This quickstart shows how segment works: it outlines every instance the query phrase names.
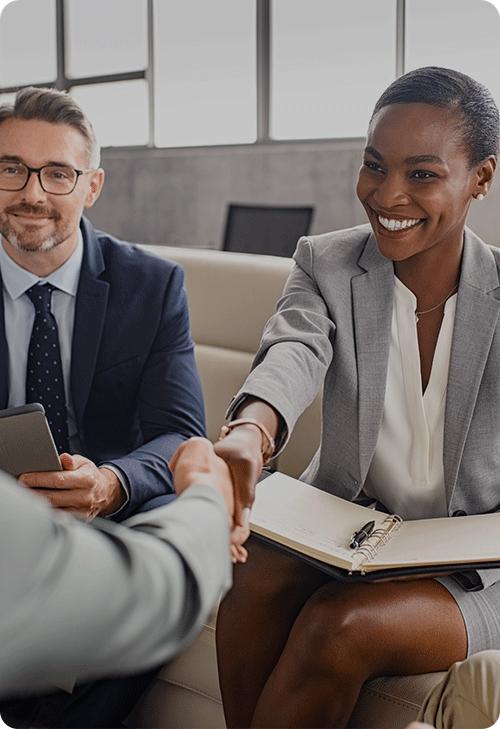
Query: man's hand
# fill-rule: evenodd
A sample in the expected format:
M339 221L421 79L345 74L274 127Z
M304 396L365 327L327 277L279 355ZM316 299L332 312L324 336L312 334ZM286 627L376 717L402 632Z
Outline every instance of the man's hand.
M233 483L230 470L225 461L216 455L212 443L204 438L194 437L182 443L174 454L169 465L170 469L173 473L174 486L177 494L181 494L189 487L195 485L206 485L215 489L223 496L228 512L231 529L231 554L233 563L238 561L242 562L246 561L247 555L246 549L242 546L249 535L249 529L234 524L234 500Z
M63 471L37 472L21 474L18 479L20 483L30 488L47 499L55 507L67 511L84 520L89 521L98 515L105 515L114 512L125 502L126 496L118 478L114 472L104 466L99 468L91 461L79 455L72 456L65 453L60 456Z

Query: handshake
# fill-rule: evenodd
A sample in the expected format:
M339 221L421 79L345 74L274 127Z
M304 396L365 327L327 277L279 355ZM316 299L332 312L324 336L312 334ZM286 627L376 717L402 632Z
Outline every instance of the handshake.
M181 494L190 487L197 485L209 486L218 492L224 499L228 512L231 530L231 556L233 563L247 561L247 552L243 545L250 533L248 521L249 515L249 509L243 509L235 510L234 484L230 468L224 459L217 455L214 449L214 445L207 439L199 437L194 437L182 443L172 457L169 466L173 474L174 485L177 495Z

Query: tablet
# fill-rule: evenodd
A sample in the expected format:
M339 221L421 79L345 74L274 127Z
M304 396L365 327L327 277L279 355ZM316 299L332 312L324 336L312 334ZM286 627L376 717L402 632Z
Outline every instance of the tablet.
M58 471L62 468L54 441L46 418L43 406L37 402L17 407L0 410L0 468L16 477L23 473L41 471Z

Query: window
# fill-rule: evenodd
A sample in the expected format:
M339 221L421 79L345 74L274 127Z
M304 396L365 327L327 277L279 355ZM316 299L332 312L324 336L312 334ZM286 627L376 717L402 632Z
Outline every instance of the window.
M394 80L396 45L396 0L351 0L341 3L324 0L274 0L272 4L271 118L270 131L274 139L299 139L364 136L374 104L384 89Z
M405 67L407 71L427 65L437 65L458 70L469 75L486 86L492 93L498 106L500 106L500 15L492 3L482 0L406 0L406 24Z
M66 0L65 9L67 58L66 63L66 72L69 78L100 76L146 69L148 64L147 11L147 0L76 0Z
M133 80L76 86L70 90L72 95L86 113L91 122L101 146L124 146L147 145L149 140L148 91L148 86L145 80Z
M257 133L256 110L256 13L255 0L213 0L206 2L187 0L173 3L157 0L154 5L155 73L154 77L156 146L171 146L216 145L255 142Z
M93 122L102 145L174 147L264 143L296 140L364 137L375 100L397 74L424 65L441 65L455 68L473 76L490 88L500 106L500 16L492 3L485 0L251 0L37 0L14 0L5 7L0 18L0 95L3 100L24 84L50 85L69 90L82 105Z
M11 2L2 10L0 26L0 87L4 88L43 83L51 86L55 81L57 76L56 8L54 0L22 0L22 2Z

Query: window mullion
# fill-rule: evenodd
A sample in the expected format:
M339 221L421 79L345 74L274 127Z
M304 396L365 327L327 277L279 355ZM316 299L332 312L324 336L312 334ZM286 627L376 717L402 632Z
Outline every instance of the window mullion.
M148 0L147 10L148 18L147 32L148 54L148 65L145 76L148 83L149 129L149 138L148 147L155 147L155 115L154 82L155 74L154 61L155 57L154 40L154 4L153 0Z
M397 0L396 11L396 76L397 78L401 76L405 73L405 34L406 30L405 25L406 0Z
M57 76L55 84L55 87L60 90L67 90L69 86L66 76L66 57L65 34L65 8L64 6L65 0L55 0L56 4L56 23L57 57Z
M271 0L257 0L256 51L257 55L256 62L257 84L257 142L268 142L270 138L270 81L271 71L270 67L271 61L271 10L270 6Z

